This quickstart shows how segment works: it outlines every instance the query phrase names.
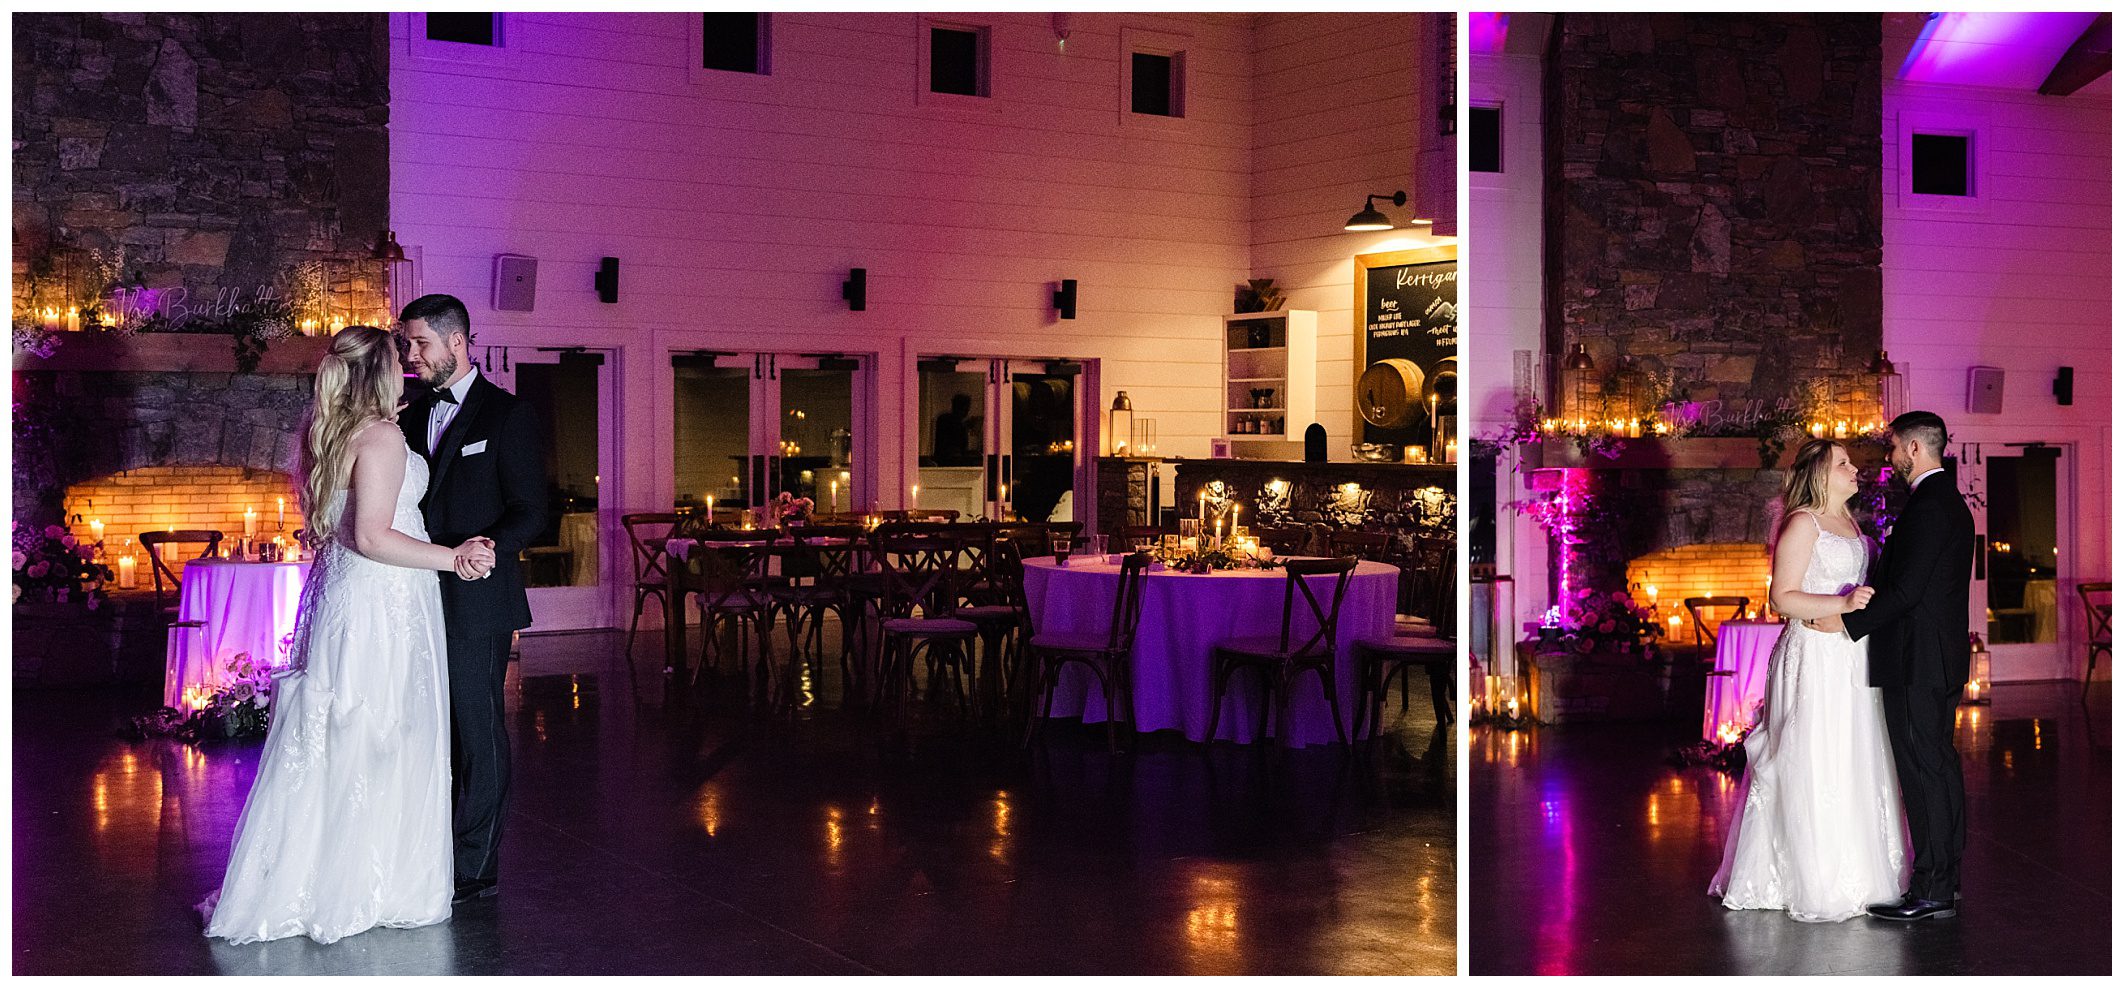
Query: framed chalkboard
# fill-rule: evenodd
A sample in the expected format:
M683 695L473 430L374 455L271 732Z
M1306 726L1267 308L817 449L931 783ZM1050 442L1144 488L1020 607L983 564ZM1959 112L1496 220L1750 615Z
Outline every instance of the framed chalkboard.
M1390 446L1396 460L1410 447L1421 447L1440 460L1457 418L1458 379L1457 246L1356 255L1355 261L1354 435L1357 442Z

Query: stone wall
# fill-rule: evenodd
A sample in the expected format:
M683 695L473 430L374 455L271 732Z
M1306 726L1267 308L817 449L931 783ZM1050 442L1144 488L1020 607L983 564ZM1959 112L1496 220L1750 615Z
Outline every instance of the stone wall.
M16 375L14 517L42 525L59 521L67 489L82 482L148 466L226 466L293 476L296 471L302 420L310 398L310 377L292 374L162 373L119 373L66 371Z
M1626 353L1646 380L1671 383L1686 401L1792 400L1800 406L1861 398L1868 382L1858 376L1881 341L1881 63L1879 14L1577 14L1557 15L1557 36L1548 56L1545 112L1546 343L1553 362L1551 407L1598 419L1600 408L1573 407L1560 362L1575 344L1584 343L1603 377L1614 377Z
M26 308L88 306L116 286L168 289L158 300L165 314L198 313L215 303L252 302L267 285L295 304L297 318L368 320L385 308L379 265L366 258L379 232L388 226L388 33L385 15L374 13L43 13L14 15L14 305L19 318Z

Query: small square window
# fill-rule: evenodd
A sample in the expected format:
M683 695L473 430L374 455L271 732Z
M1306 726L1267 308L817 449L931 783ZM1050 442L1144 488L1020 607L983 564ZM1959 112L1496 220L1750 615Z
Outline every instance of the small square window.
M702 67L713 70L757 74L764 74L764 48L766 15L759 13L721 13L702 13Z
M1179 116L1178 81L1174 56L1169 55L1136 52L1131 55L1131 111L1140 114L1173 117Z
M1917 194L1967 197L1971 195L1970 135L1954 135L1911 133L1911 191Z
M930 91L936 93L972 96L987 96L987 86L985 76L984 35L978 30L933 27L931 31L930 52Z
M428 40L493 47L497 45L496 14L490 13L427 13L426 18L426 32Z
M1469 113L1469 168L1471 172L1501 173L1500 107L1471 106Z

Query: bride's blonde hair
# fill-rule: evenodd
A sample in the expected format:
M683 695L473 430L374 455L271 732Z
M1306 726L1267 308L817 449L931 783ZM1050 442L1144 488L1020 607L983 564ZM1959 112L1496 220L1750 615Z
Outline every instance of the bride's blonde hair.
M1832 452L1842 446L1830 439L1811 439L1802 445L1786 478L1783 491L1784 510L1786 514L1801 510L1832 511L1841 506L1829 504L1829 475L1833 461Z
M331 494L347 486L351 468L353 436L377 421L394 421L403 388L403 374L395 341L390 334L373 326L350 326L336 333L318 369L301 458L302 477L301 506L312 538L330 537L339 522L325 511Z

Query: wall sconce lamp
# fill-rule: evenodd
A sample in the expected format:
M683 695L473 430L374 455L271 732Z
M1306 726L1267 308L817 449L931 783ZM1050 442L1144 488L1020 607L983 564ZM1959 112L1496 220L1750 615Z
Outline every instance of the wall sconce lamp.
M1059 319L1072 320L1076 317L1077 295L1077 281L1073 279L1065 279L1060 282L1060 288L1053 293L1052 301Z
M1394 228L1392 221L1384 214L1376 209L1372 203L1377 199L1388 199L1397 207L1406 205L1408 198L1406 191L1398 191L1391 194L1368 194L1363 210L1351 216L1345 225L1344 230L1354 232L1366 232L1390 230Z
M847 300L851 311L865 311L867 302L867 271L863 268L851 268L848 280L843 282L841 293L843 298Z
M1595 367L1584 343L1577 343L1567 358L1563 368L1568 371L1592 371Z

